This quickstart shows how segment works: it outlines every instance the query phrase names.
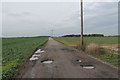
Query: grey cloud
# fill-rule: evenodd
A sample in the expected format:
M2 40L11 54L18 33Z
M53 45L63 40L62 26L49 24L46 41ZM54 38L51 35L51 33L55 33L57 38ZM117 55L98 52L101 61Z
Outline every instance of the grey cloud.
M8 36L24 36L43 35L50 35L50 30L53 29L54 29L54 35L57 36L65 34L69 34L76 33L76 34L80 33L80 21L79 16L80 18L80 12L79 3L66 3L56 3L52 2L54 3L4 3L3 10L3 15L4 13L3 20L3 35L4 37L7 33ZM83 33L102 33L106 35L116 35L117 33L116 31L118 27L117 26L118 22L117 24L117 3L101 3L97 2L99 3L85 3L84 6L84 30L85 32Z
M19 13L11 12L13 13L8 13L9 16L17 16L15 17L19 16L17 17L22 16L27 16L32 14L29 12L25 12Z

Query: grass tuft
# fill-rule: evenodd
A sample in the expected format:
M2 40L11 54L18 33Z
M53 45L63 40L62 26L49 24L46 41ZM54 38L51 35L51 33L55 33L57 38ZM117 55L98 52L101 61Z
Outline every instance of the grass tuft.
M99 54L100 52L100 46L99 45L95 43L90 43L92 44L87 45L85 51L86 53L98 56L101 54Z

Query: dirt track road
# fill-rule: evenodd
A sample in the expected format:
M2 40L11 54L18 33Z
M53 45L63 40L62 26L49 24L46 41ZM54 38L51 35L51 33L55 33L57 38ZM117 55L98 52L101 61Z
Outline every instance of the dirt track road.
M45 53L42 53L38 60L35 63L28 61L25 66L20 72L17 77L18 78L117 78L118 76L118 71L117 69L110 66L106 64L102 63L102 62L90 57L79 51L73 48L69 47L66 46L56 41L51 38L50 38L46 45L42 48L45 50ZM85 69L80 66L81 64L93 65L96 67L93 69ZM51 64L44 64L40 62L43 60L49 58L47 59L52 59L55 61ZM83 61L80 63L75 60L79 59Z

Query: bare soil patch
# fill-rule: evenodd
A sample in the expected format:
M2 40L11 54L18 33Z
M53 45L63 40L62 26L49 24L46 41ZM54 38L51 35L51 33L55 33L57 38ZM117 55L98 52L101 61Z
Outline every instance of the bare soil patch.
M116 52L113 52L113 54L119 54L119 52L118 52L120 49L118 46L120 45L116 44L107 45L109 44L107 44L103 44L99 46L102 48L108 49Z

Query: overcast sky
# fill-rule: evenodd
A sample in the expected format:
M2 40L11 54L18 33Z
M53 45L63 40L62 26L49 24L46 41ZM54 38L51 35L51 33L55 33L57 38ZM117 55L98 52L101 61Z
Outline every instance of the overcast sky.
M80 7L79 2L29 2L6 2L2 3L2 11L0 11L0 14L2 14L2 35L5 36L47 36L51 35L51 30L53 29L54 36L59 36L67 34L79 34L80 32ZM85 2L84 5L84 32L85 34L94 33L109 35L117 35L118 33L118 3L116 2Z

